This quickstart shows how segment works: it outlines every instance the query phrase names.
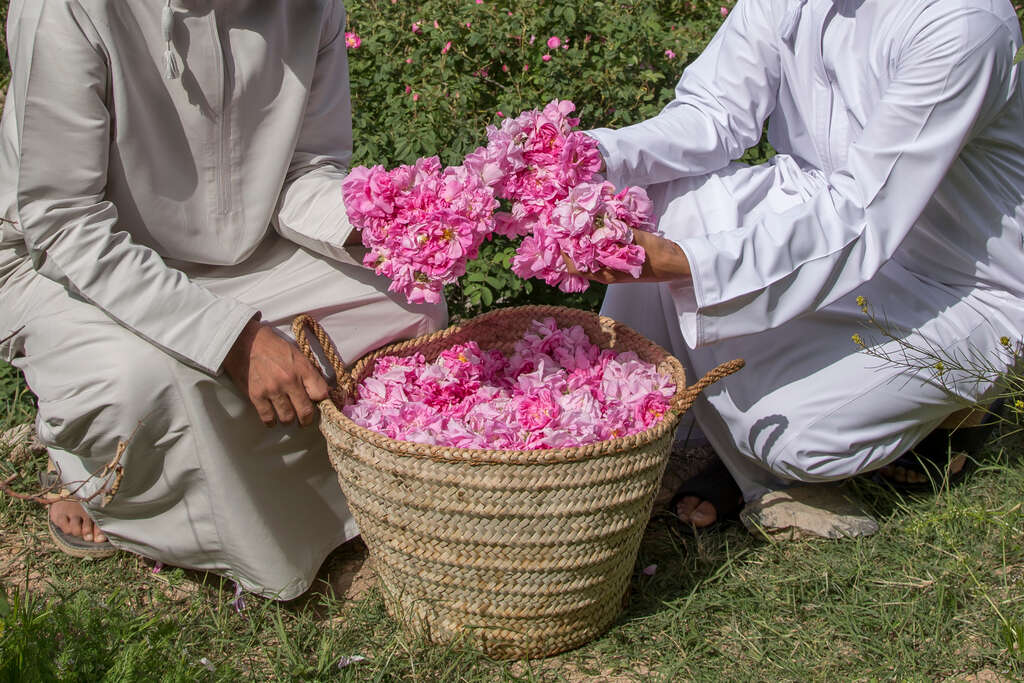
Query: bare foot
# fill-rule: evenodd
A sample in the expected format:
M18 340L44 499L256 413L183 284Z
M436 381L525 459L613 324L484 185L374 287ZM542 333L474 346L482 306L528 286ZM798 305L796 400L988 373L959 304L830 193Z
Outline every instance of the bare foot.
M76 501L59 501L49 505L49 513L51 521L64 533L80 538L85 541L100 544L106 542L107 538L87 514L81 504Z
M678 503L676 509L676 513L678 517L683 523L691 525L697 528L704 528L713 524L717 521L717 511L713 504L707 501L703 501L699 498L695 496L684 496Z

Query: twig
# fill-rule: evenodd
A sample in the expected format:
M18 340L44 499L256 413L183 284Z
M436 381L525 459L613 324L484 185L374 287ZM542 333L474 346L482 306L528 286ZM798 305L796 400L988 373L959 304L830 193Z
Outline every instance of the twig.
M47 506L60 502L72 500L87 504L103 494L101 506L106 506L118 492L125 471L121 463L122 457L141 426L141 421L127 440L119 441L114 458L97 473L82 481L70 483L58 493L53 492L61 487L59 465L55 483L35 493L25 494L13 490L12 485L18 478L19 474L13 474L0 483L0 492L15 499ZM77 493L94 480L108 480L113 477L112 483L100 486L94 493L87 497L79 497Z

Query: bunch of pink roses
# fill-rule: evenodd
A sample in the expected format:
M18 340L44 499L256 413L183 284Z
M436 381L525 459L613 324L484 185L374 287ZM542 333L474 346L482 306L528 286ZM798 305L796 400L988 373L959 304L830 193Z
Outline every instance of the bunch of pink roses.
M627 271L637 278L645 258L644 250L633 242L632 228L653 232L652 207L644 189L633 187L618 192L598 174L602 161L596 140L576 129L580 119L569 116L576 108L572 102L554 100L541 111L532 110L487 129L489 144L472 152L463 163L494 189L496 196L511 201L510 211L497 213L495 232L513 237L524 237L512 262L512 270L522 278L537 277L567 292L583 292L590 284L584 277L571 274L561 254L569 257L580 272L592 272L605 268Z
M534 322L532 329L517 341L510 359L497 350L484 351L474 342L457 345L440 353L436 360L428 363L421 354L405 357L388 356L377 359L373 373L359 385L359 400L343 409L355 423L398 440L461 448L529 450L573 447L645 431L667 414L676 385L633 352L619 353L592 345L582 327L559 328L553 318Z
M418 160L414 166L400 166L388 172L381 166L353 168L341 187L351 223L362 230L362 241L369 249L363 263L392 280L389 290L403 292L411 303L436 303L441 300L443 284L452 282L465 273L467 261L476 257L480 244L494 229L494 212L498 205L491 190L463 166L442 168L437 156Z
M644 249L633 243L632 229L653 231L651 202L642 188L631 187L618 192L598 174L602 161L596 141L577 129L580 119L569 116L576 108L572 102L554 100L541 111L532 110L487 129L488 144L467 155L463 165L442 169L437 158L421 159L413 166L401 166L388 172L381 166L353 168L342 187L350 221L362 231L363 244L370 249L364 263L393 280L390 290L404 292L411 303L440 301L442 288L465 273L467 261L476 257L480 243L492 233L523 238L512 262L512 270L522 278L537 277L568 292L583 292L589 285L587 278L571 274L562 256L568 256L579 271L586 273L609 268L639 276L645 257ZM509 211L498 211L500 198L510 202Z

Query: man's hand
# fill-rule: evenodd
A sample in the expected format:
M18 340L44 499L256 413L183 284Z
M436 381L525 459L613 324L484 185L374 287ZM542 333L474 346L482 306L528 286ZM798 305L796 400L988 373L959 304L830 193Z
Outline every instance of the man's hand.
M276 422L289 423L296 419L304 426L311 424L314 416L314 402L326 399L329 389L324 378L293 343L282 337L272 328L253 319L246 326L224 359L222 367L243 393L251 401L265 425L272 426Z
M570 273L584 277L590 280L607 284L638 282L664 282L691 276L689 264L684 252L675 242L645 231L634 230L634 242L644 248L646 256L639 278L635 278L629 273L606 268L593 272L579 272L569 258L562 254Z

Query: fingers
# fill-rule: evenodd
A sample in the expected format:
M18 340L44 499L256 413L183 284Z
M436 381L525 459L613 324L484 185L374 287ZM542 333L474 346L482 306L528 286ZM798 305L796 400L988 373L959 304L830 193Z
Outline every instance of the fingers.
M276 425L276 414L274 406L269 399L262 397L252 396L251 401L257 412L261 421L268 427Z
M254 402L263 423L270 427L276 423L287 424L297 421L301 426L310 426L314 421L316 410L314 403L324 399L328 396L328 386L324 379L304 357L294 354L292 363L280 368L275 381L262 383L262 388L265 393L264 401Z
M249 398L261 421L268 427L278 423L287 424L295 421L304 426L312 424L315 417L315 403L328 397L328 384L310 361L306 359L293 343L268 326L258 327L251 336L237 343L238 350L233 349L224 365L231 377Z
M311 424L315 413L315 409L311 400L303 384L299 384L288 393L294 418L297 418L300 425L307 426Z
M307 396L313 401L318 402L327 398L329 394L329 388L327 383L323 376L312 365L307 362L305 372L302 373L302 383Z
M292 402L290 393L285 391L273 393L270 397L270 401L272 404L278 421L284 424L290 423L295 419L296 415Z

